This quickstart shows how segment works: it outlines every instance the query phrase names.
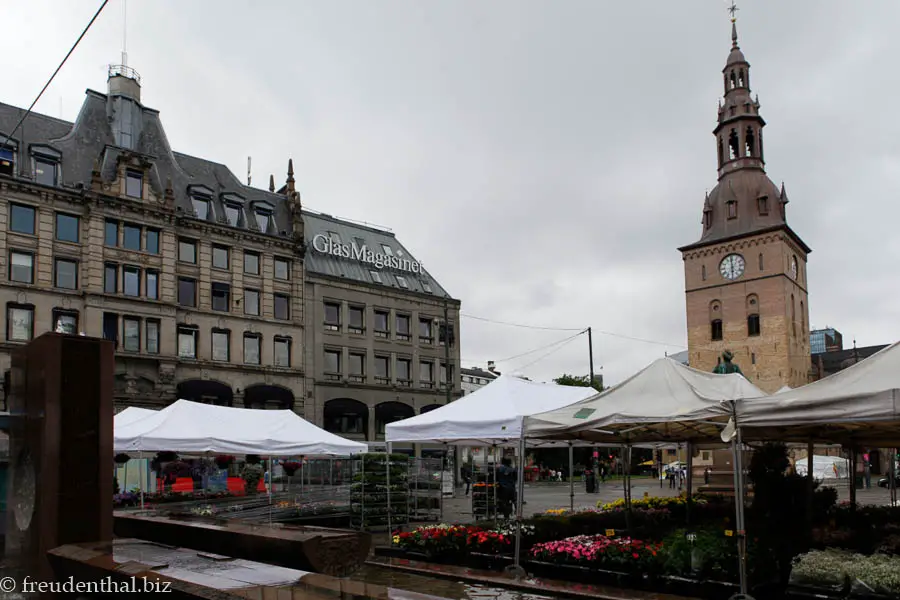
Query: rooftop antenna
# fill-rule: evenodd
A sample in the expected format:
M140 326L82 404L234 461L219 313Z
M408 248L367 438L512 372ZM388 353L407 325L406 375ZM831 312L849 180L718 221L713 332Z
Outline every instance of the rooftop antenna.
M127 0L122 0L123 16L123 42L121 56L121 62L122 66L127 66Z
M247 163L247 186L249 187L251 184L251 163L252 157L248 156Z

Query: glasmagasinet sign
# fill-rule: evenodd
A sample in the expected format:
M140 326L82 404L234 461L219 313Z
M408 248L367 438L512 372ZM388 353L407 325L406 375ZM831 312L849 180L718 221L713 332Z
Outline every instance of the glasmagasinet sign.
M320 253L332 255L336 257L360 261L379 269L386 268L391 268L418 274L423 272L421 263L405 258L374 252L365 245L359 246L355 243L349 244L336 242L329 236L325 234L317 234L312 241L312 246L314 250Z

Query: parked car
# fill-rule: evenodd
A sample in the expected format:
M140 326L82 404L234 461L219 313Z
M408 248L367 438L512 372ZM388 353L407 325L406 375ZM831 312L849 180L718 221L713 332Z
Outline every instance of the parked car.
M877 483L878 487L888 488L890 484L890 480L888 476L886 476L879 479ZM900 489L900 468L895 473L895 487Z

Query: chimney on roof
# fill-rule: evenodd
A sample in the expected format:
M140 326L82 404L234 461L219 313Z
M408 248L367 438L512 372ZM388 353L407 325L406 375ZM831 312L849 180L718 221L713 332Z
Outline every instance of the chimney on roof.
M487 364L487 370L493 373L495 370L495 362L493 361L488 361Z
M274 174L270 174L269 191L273 193L275 192Z

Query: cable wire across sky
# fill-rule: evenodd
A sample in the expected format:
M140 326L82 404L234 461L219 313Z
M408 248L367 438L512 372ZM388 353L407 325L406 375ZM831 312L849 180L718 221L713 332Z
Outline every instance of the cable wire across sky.
M515 323L496 320L472 315L465 313L460 313L461 317L494 324L527 329L551 331L570 332L576 331L581 333L585 332L587 328L568 328L539 326ZM593 333L627 340L673 348L677 348L680 350L686 349L684 344L671 344L671 343L625 335L591 328Z

